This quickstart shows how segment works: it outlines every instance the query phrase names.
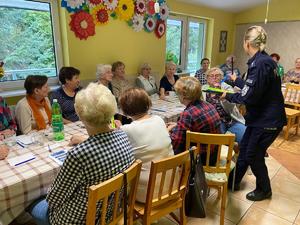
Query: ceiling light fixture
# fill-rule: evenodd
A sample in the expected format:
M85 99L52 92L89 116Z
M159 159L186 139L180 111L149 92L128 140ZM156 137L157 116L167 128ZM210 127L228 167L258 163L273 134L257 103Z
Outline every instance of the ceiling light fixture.
M266 14L264 23L267 24L268 20L269 6L269 4L270 0L267 0L267 3Z

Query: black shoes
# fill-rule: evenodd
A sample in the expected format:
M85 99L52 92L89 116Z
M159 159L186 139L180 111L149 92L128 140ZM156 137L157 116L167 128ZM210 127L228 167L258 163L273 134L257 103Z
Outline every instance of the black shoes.
M266 193L265 193L261 191L255 190L251 192L249 192L246 196L246 198L251 201L261 201L265 199L271 198L272 194L272 192L270 191Z

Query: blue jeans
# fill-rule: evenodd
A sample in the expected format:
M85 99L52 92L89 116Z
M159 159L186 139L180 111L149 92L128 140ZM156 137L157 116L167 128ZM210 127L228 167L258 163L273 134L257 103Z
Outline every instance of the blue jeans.
M37 200L35 203L32 204L28 210L28 211L31 215L35 221L37 225L50 225L49 216L48 204L45 198Z
M223 122L222 122L220 127L221 129L221 133L226 133L228 131L234 134L235 134L235 141L240 145L242 139L246 129L246 126L244 124L235 121L235 122L232 123L230 127L227 128Z

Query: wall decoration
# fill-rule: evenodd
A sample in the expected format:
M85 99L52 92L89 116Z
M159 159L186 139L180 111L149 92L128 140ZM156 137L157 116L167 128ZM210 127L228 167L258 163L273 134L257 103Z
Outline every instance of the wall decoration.
M166 0L61 0L61 6L67 9L68 12L71 13L71 20L69 24L71 29L77 38L86 40L89 37L95 35L95 26L107 24L109 23L109 17L125 21L134 31L138 32L143 30L147 32L153 32L159 39L165 34L166 28L166 24L165 22L169 15L169 9L166 3ZM159 12L155 13L155 3L159 5Z
M227 42L227 31L221 31L220 34L219 48L219 52L226 52Z

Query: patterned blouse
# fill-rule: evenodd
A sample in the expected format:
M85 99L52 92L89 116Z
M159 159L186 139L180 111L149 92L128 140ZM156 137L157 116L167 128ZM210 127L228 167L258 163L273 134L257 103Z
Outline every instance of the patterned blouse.
M12 116L11 112L7 104L3 98L1 96L0 99L0 131L2 131L7 129L16 130L17 126L16 127L16 123Z
M203 85L207 84L206 74L205 73L203 69L200 69L196 71L195 76L200 82L202 86Z
M292 82L299 83L300 81L300 72L297 73L296 71L292 69L293 70L289 70L285 75L284 78L285 82Z
M88 188L92 185L96 185L113 177L127 169L134 161L132 147L126 134L121 129L95 135L90 137L85 141L69 151L67 156L56 178L50 188L46 199L49 205L49 214L50 224L54 225L73 224L85 224L87 210L88 192ZM100 203L97 208L97 222L100 214ZM108 210L107 217L112 213ZM112 203L114 199L110 199L109 203Z
M51 94L50 99L51 97L51 104L53 103L53 99L57 99L58 102L61 108L63 118L73 122L75 122L79 120L79 118L75 111L74 105L75 101L75 98L76 94L72 97L68 96L64 91L62 87L59 88ZM79 88L74 92L76 93L81 89Z

